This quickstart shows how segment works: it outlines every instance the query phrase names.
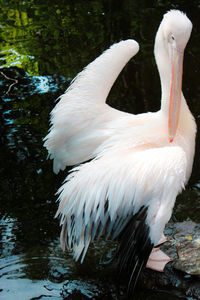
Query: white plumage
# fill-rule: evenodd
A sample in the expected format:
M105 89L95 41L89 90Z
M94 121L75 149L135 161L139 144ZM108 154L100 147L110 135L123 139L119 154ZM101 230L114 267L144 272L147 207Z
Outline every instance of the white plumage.
M147 259L153 246L157 244L162 235L165 225L170 218L177 194L183 189L189 178L192 167L194 152L196 125L181 92L182 68L182 57L184 49L190 36L192 25L189 19L182 12L174 10L165 14L158 31L155 43L155 56L161 80L162 97L161 102L161 108L158 112L134 115L116 110L105 103L108 94L116 78L128 60L138 52L139 48L138 44L133 40L122 41L112 46L100 56L87 66L73 81L71 85L51 112L51 127L44 144L54 162L54 173L64 170L66 166L77 165L86 161L91 160L74 168L58 192L60 204L56 215L61 215L61 241L63 250L66 246L73 250L74 258L83 260L89 245L92 240L104 234L108 237L117 238L122 234L128 224L143 207L147 208L147 212L141 226L146 226L149 240L149 246ZM136 242L133 247L138 247ZM136 270L134 266L132 273Z
M70 86L51 113L51 122L52 126L50 131L46 138L45 147L49 150L50 158L54 159L54 172L58 173L60 169L62 170L68 165L74 165L95 157L95 151L100 144L109 136L113 134L113 131L118 124L112 124L111 120L118 122L119 118L125 118L132 115L126 114L120 111L116 110L105 104L106 98L114 82L122 69L129 60L133 56L138 52L139 48L138 43L133 40L126 40L112 46L99 57L91 63L75 78Z
M147 221L151 226L150 234L153 243L156 245L160 238L166 223L169 220L176 196L184 186L185 178L186 159L185 154L179 147L165 147L133 152L128 150L112 152L74 169L74 173L71 173L59 191L61 204L57 213L62 213L61 224L65 224L62 233L62 243L63 249L66 237L68 241L68 247L73 248L75 258L78 259L81 254L83 259L89 243L96 235L97 228L99 237L104 229L107 236L117 237L130 217L134 215L142 205L149 206L149 210ZM108 208L105 212L106 200L108 199ZM165 172L163 175L162 168L165 164ZM73 216L73 226L70 224Z

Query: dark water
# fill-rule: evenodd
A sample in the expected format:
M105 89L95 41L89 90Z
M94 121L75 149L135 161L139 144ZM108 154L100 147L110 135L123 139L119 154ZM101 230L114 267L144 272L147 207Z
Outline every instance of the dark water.
M0 0L0 91L1 96L0 109L0 159L1 192L0 199L0 299L62 299L68 296L62 286L73 279L77 288L81 288L86 296L94 299L95 293L91 292L90 286L100 285L106 296L97 299L111 299L114 281L113 269L106 263L112 256L113 245L104 242L91 248L84 264L80 265L73 262L71 255L60 250L58 237L60 231L58 221L53 218L57 207L55 193L66 175L66 171L57 176L52 173L52 161L46 160L47 154L42 145L42 139L47 133L49 125L49 113L54 106L56 98L66 90L71 79L88 63L113 43L125 38L135 38L140 44L140 52L125 68L111 91L108 102L116 108L135 113L146 111L154 111L158 109L160 96L159 80L153 56L153 46L155 34L163 13L170 8L179 8L187 13L194 25L192 36L185 52L183 88L185 96L198 124L200 116L200 1L130 1L109 0L105 1L46 1L42 0L34 1L6 1ZM178 197L172 220L179 221L189 219L200 222L199 134L198 134L194 167L190 182L185 191ZM178 290L170 291L145 291L137 299L181 299ZM81 299L73 297L67 299Z

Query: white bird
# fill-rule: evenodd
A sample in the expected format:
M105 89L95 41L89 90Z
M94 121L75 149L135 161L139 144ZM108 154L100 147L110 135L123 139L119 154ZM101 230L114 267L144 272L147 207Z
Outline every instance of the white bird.
M62 228L61 237L61 244L63 249L68 248L73 250L74 258L83 261L89 245L94 239L104 235L111 238L119 240L118 258L121 269L127 270L130 277L129 286L134 287L140 273L145 266L152 250L162 237L164 228L171 216L176 197L184 187L190 176L192 168L194 154L196 127L195 122L182 93L182 75L183 53L190 36L192 28L192 24L185 14L177 10L171 10L165 14L156 35L154 52L161 82L161 109L157 112L151 112L135 115L116 110L105 103L108 94L119 73L125 65L139 50L138 42L131 40L125 40L113 45L84 69L73 81L70 86L51 112L51 127L44 144L48 151L50 157L53 161L55 174L67 166L77 165L71 172L58 192L60 204L56 216L60 215ZM154 257L148 264L153 268Z

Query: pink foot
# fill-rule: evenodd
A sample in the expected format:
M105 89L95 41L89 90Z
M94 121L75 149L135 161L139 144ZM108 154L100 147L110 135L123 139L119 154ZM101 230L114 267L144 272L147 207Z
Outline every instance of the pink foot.
M146 267L156 271L163 272L165 267L167 263L173 260L169 257L163 252L159 249L161 248L153 248L152 252L151 253L147 262L147 263ZM164 236L164 234L162 234L162 235L156 246L160 245L170 240L170 239Z
M166 264L171 261L173 260L173 259L169 257L163 252L158 248L154 248L151 253L148 260L146 267L156 271L163 272Z

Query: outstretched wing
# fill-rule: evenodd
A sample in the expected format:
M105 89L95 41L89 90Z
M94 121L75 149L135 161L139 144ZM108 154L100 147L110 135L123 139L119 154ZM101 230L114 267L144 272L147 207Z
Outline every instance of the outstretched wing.
M162 234L165 224L169 221L176 196L184 186L186 167L186 161L185 154L180 147L164 147L162 148L146 149L138 151L129 150L117 151L108 151L101 157L99 157L74 169L67 177L65 182L59 191L59 198L60 204L56 215L61 214L61 223L62 227L61 238L61 243L63 248L67 245L68 248L73 249L74 258L83 260L89 245L92 240L99 237L104 234L108 237L123 239L123 231L129 222L135 223L134 218L143 207L144 209L137 232L132 242L132 251L135 246L135 253L139 253L138 237L144 234L141 229L146 226L150 244L157 244ZM144 257L140 257L140 265ZM131 246L127 244L127 250Z
M113 45L106 51L86 67L74 80L64 95L62 95L59 101L51 113L51 127L49 132L45 139L44 145L48 150L50 158L54 160L54 172L58 173L60 169L62 170L68 165L75 165L95 157L95 151L101 144L104 141L113 134L114 126L114 120L125 119L129 120L135 116L122 112L112 108L105 103L108 94L113 84L120 72L128 61L138 52L139 47L136 41L132 40L126 40ZM109 127L108 123L112 123L112 131Z

